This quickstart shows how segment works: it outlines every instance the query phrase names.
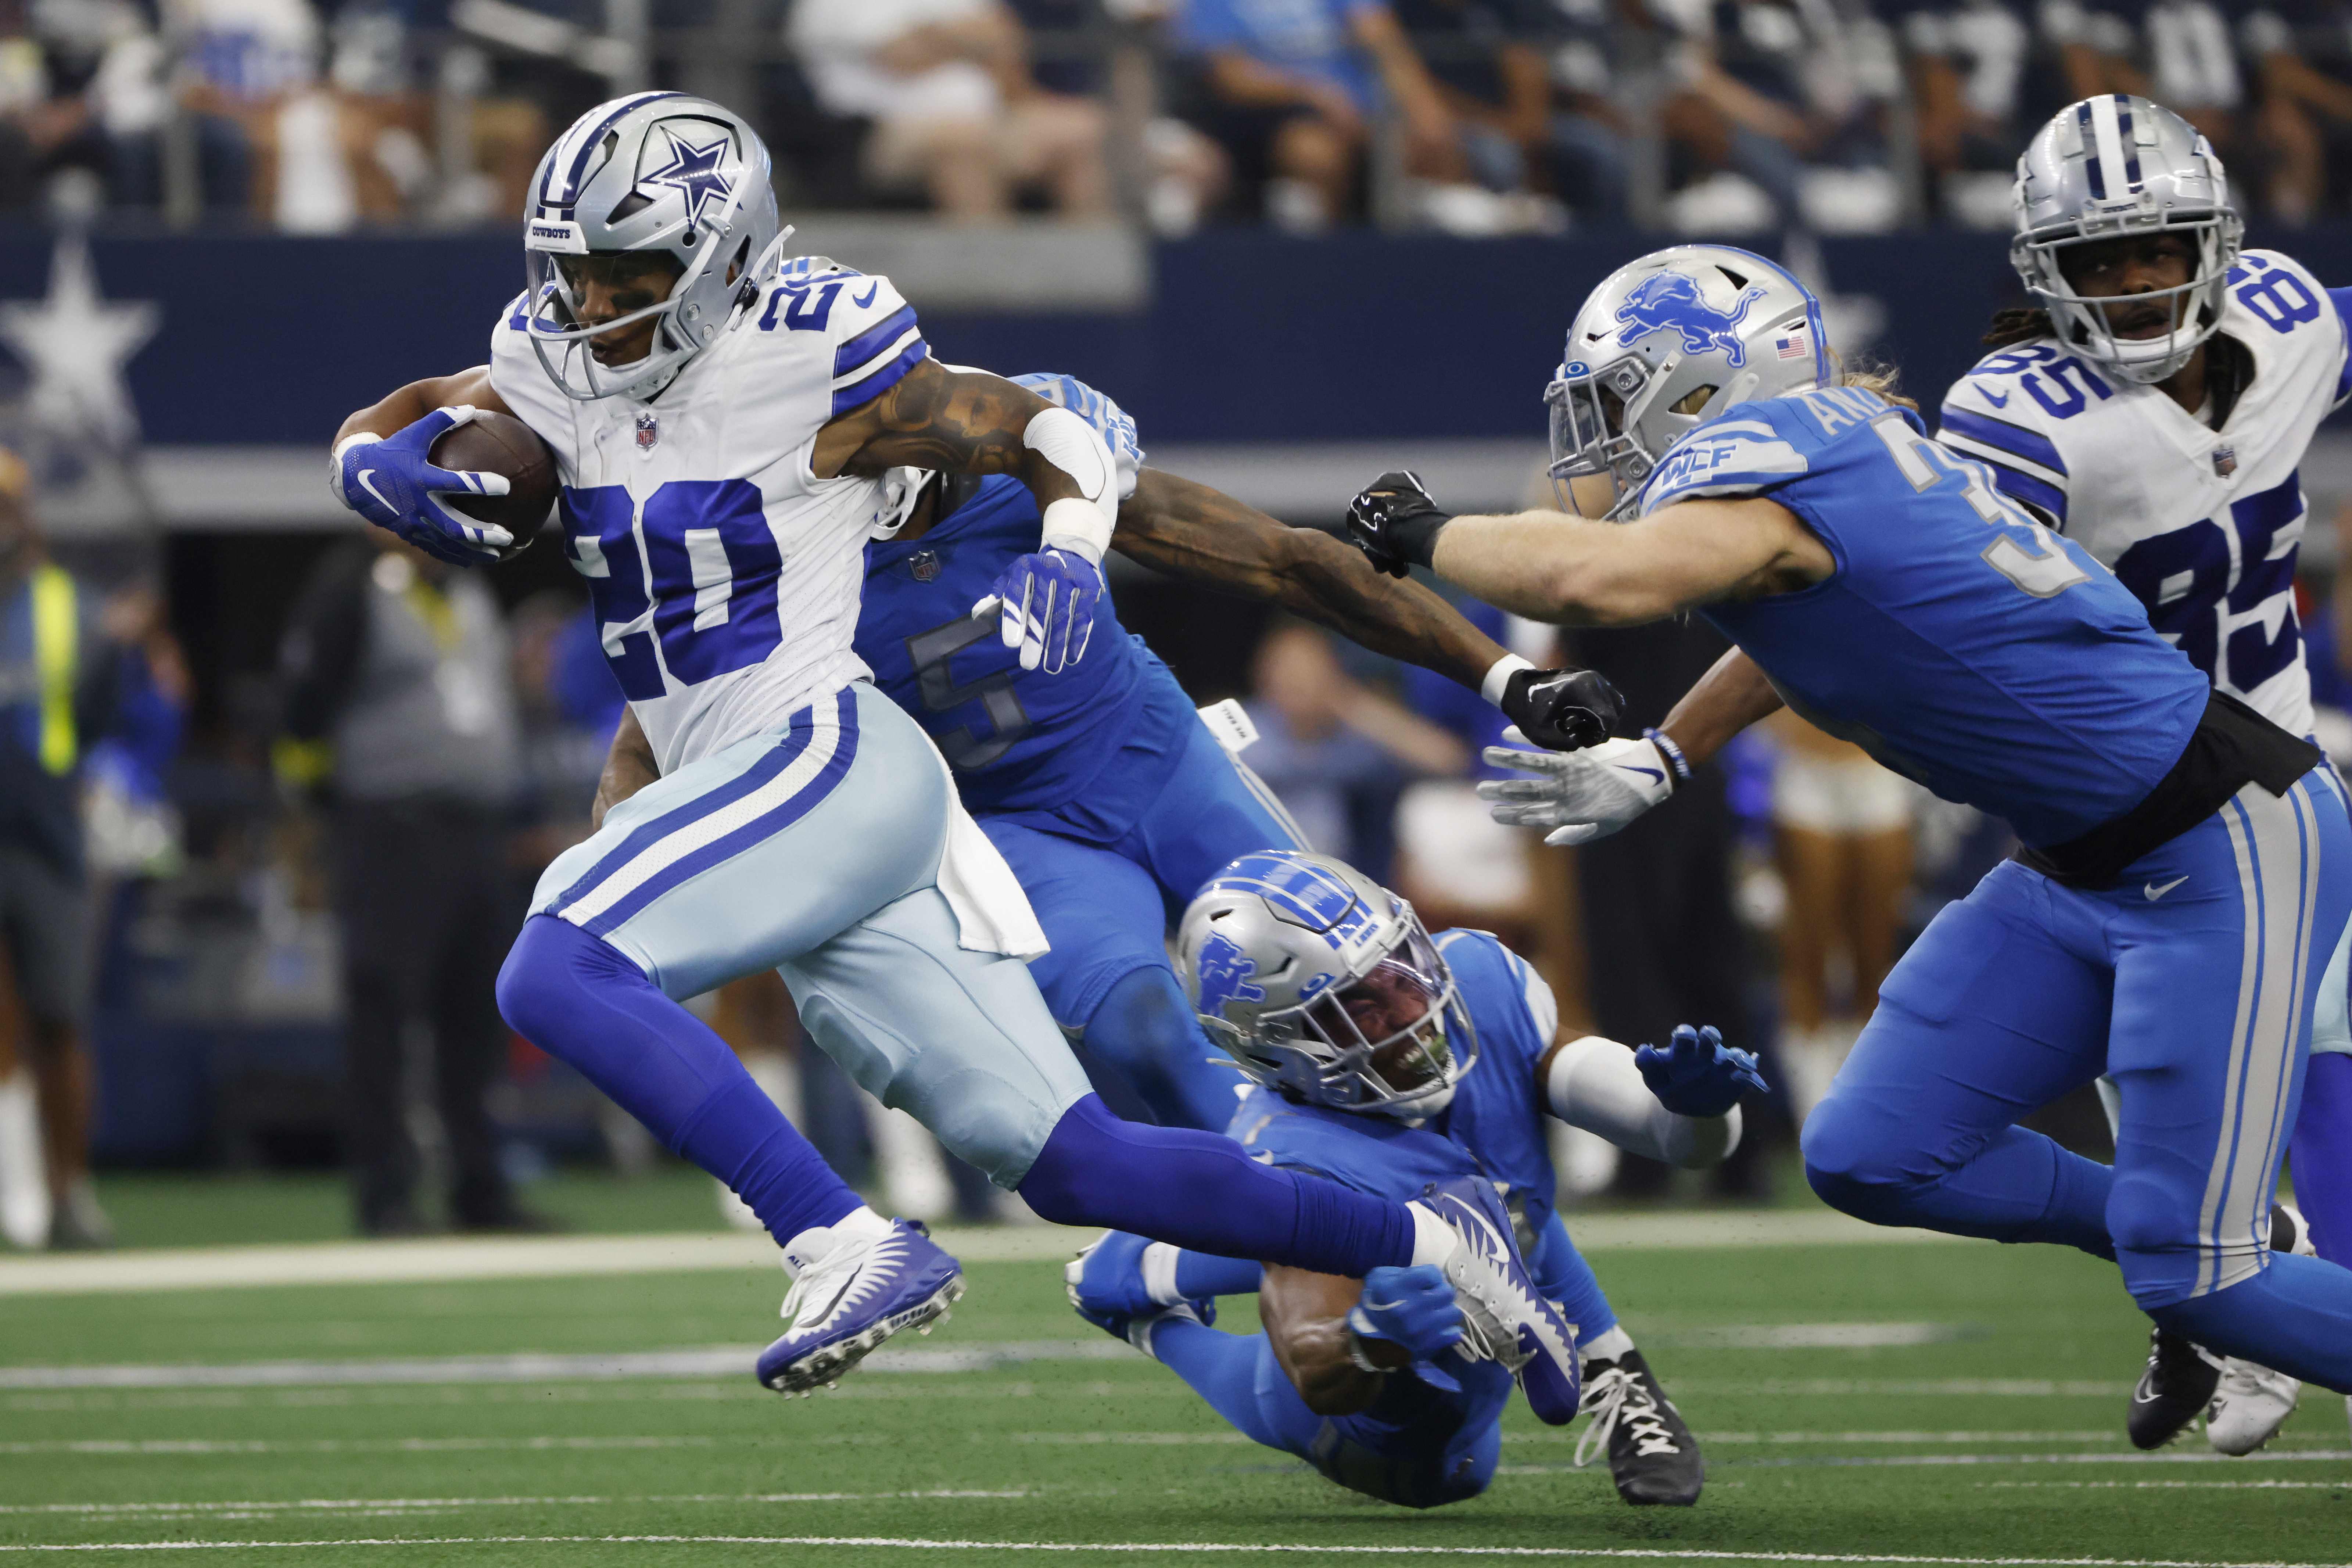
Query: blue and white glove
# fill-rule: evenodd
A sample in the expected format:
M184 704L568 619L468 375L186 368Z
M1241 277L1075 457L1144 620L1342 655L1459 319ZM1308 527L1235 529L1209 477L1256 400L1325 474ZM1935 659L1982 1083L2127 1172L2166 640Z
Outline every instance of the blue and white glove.
M1643 1044L1633 1055L1646 1086L1666 1110L1677 1115L1696 1118L1724 1117L1747 1091L1769 1092L1754 1053L1725 1046L1716 1027L1682 1026L1675 1028L1665 1049Z
M989 595L972 606L972 618L999 616L1003 646L1019 650L1020 668L1055 675L1082 658L1090 641L1092 619L1105 586L1098 566L1075 549L1046 549L1015 559L1000 576Z
M330 487L338 501L439 560L462 567L494 563L515 541L507 529L477 521L443 506L439 498L450 495L505 496L509 480L497 473L445 469L431 463L428 453L443 433L475 420L479 411L467 405L437 409L387 438L369 433L354 434L335 446L331 460Z
M1478 783L1475 793L1489 804L1490 816L1500 824L1547 829L1546 845L1578 845L1613 834L1672 795L1675 779L1672 764L1650 740L1612 739L1575 752L1528 751L1493 745L1483 752L1487 764L1538 774L1538 778L1490 780ZM1506 731L1506 740L1525 740L1516 729Z
M1346 1321L1350 1334L1360 1340L1382 1340L1400 1345L1412 1355L1412 1370L1424 1381L1449 1392L1459 1389L1458 1381L1434 1364L1435 1358L1459 1343L1464 1336L1464 1321L1454 1286L1436 1265L1424 1265L1412 1268L1378 1267L1368 1273L1358 1302L1349 1310Z

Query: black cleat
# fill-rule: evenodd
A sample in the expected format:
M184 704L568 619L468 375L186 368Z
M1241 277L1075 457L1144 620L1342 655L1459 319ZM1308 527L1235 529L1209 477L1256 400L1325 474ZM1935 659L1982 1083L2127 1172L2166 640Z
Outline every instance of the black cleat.
M1695 1438L1638 1350L1629 1349L1617 1358L1586 1363L1581 1412L1591 1418L1576 1448L1575 1462L1581 1467L1605 1444L1613 1483L1623 1500L1632 1505L1691 1506L1698 1500L1704 1481L1704 1465Z
M2132 1395L2127 1416L2127 1432L2133 1446L2143 1450L2158 1449L2173 1440L2212 1400L2221 1369L2190 1342L2160 1329L2153 1330L2147 1364Z

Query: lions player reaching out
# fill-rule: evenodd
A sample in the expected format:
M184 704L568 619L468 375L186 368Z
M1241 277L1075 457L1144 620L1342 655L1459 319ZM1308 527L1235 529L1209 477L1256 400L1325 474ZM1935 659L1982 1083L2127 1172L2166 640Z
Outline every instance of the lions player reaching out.
M1809 1182L1832 1205L1873 1222L2074 1247L2116 1261L2134 1300L2161 1327L2221 1352L2352 1393L2352 1271L2317 1258L2273 1253L2270 1206L2326 965L2352 907L2352 820L2317 750L2219 689L2150 626L2144 608L2113 575L1997 489L1984 465L1928 441L1915 412L1864 386L1836 384L1813 297L1769 260L1705 245L1654 252L1603 281L1578 312L1553 385L1555 472L1612 526L1538 515L1452 519L1395 474L1357 498L1349 525L1378 565L1422 565L1508 610L1550 619L1631 625L1696 607L1738 646L1648 741L1616 742L1561 761L1496 749L1496 761L1549 775L1483 785L1510 818L1581 835L1633 814L1596 797L1607 772L1618 795L1654 797L1660 776L1784 703L1936 793L2008 821L2026 847L1937 916L1893 971L1861 1038L1802 1133ZM2105 1070L2121 1089L2116 1163L2101 1166L2014 1122Z
M2240 249L2242 228L2219 158L2179 116L2142 98L2091 98L2059 113L2020 161L2012 258L2038 304L2000 312L1985 339L1992 353L1946 394L1938 441L1987 464L2000 489L2032 507L2118 576L2164 633L2221 689L2295 735L2313 730L2310 688L2294 599L2297 552L2306 516L2297 469L2317 425L2352 392L2344 312L2352 290L2331 290L2287 255ZM2347 947L2339 942L2326 979L2290 1154L2303 1215L2281 1207L2273 1246L2352 1263L2352 1039L2344 1011ZM2297 1382L2238 1358L2221 1366L2160 1327L2129 1409L2129 1435L2143 1448L2166 1443L2202 1409L2211 1447L2241 1455L2265 1443L2296 1405Z
M1607 1300L1552 1206L1557 1186L1542 1118L1547 1111L1651 1157L1696 1169L1718 1162L1740 1137L1739 1094L1764 1087L1750 1054L1724 1047L1712 1030L1676 1029L1669 1048L1633 1051L1596 1036L1557 1041L1557 1005L1543 980L1489 934L1459 929L1430 936L1405 901L1334 858L1283 850L1244 856L1219 872L1185 912L1178 939L1186 987L1210 1031L1255 1082L1228 1130L1255 1158L1365 1190L1398 1195L1472 1173L1496 1185L1541 1289L1578 1326L1590 1423L1575 1457L1605 1447L1615 1486L1627 1503L1690 1505L1705 1475L1696 1442ZM1066 1272L1080 1313L1170 1367L1247 1436L1305 1459L1338 1484L1393 1502L1426 1508L1478 1494L1494 1473L1508 1379L1496 1363L1464 1358L1487 1337L1474 1303L1465 1316L1440 1268L1381 1269L1360 1280L1274 1266L1210 1257L1115 1232L1088 1248ZM1258 1291L1265 1332L1242 1339L1208 1329L1204 1298Z
M534 177L525 232L530 286L494 328L490 364L405 387L344 422L331 472L336 494L371 521L464 565L488 561L511 540L446 510L442 497L498 491L501 479L433 466L434 440L485 407L520 416L555 453L572 561L590 584L606 653L662 773L548 869L499 982L506 1017L741 1195L784 1248L791 1328L759 1358L761 1381L789 1393L832 1382L891 1333L937 1319L962 1288L956 1263L917 1229L866 1210L759 1090L724 1044L677 1001L764 966L782 970L812 1036L866 1088L923 1120L953 1150L1052 1219L1125 1226L1177 1242L1333 1270L1450 1261L1521 1342L1530 1401L1557 1422L1573 1417L1578 1367L1559 1315L1535 1297L1515 1253L1496 1250L1476 1193L1442 1192L1404 1205L1260 1168L1213 1135L1120 1123L1093 1097L1021 961L1045 946L1017 883L956 801L949 773L919 728L873 689L851 647L864 545L891 467L1017 476L1037 500L1043 541L998 582L1005 634L1052 663L1082 647L1115 502L1109 453L1085 420L995 376L950 372L929 358L912 311L885 280L815 261L784 270L766 149L740 116L701 99L655 91L599 106L559 138Z

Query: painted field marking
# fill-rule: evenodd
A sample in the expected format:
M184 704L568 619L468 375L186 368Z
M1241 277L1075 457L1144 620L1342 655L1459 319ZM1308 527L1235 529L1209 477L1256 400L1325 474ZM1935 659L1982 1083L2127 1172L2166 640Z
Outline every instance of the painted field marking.
M518 1496L415 1499L316 1499L210 1502L58 1503L0 1505L0 1515L63 1515L86 1518L131 1516L308 1512L384 1512L503 1507L706 1503L787 1503L924 1500L1024 1499L1035 1495L1032 1489L926 1489L861 1493L845 1492L650 1495L645 1496Z
M1997 1481L1975 1483L1979 1487L1994 1489L2313 1489L2339 1490L2352 1488L2352 1477L2339 1481L2264 1480L2223 1480L2203 1481L2176 1480L2096 1481Z
M863 1547L880 1550L1007 1552L1067 1554L1129 1554L1150 1552L1192 1554L1308 1554L1395 1557L1510 1557L1640 1561L1952 1565L1956 1568L2352 1568L2346 1562L2318 1563L1958 1556L1612 1548L1364 1545L1281 1543L998 1542L924 1538L616 1535L516 1536L320 1540L286 1542L216 1541L54 1544L0 1544L0 1552L46 1552L288 1549L316 1552L325 1548L443 1547L453 1545L620 1544Z
M2281 1452L2269 1450L2239 1458L2212 1452L1993 1454L1877 1456L1820 1456L1739 1458L1720 1461L1723 1465L1745 1468L1886 1468L2049 1464L2163 1465L2221 1463L2240 1467L2258 1462L2352 1462L2352 1448Z
M2128 1396L2135 1385L2127 1381L2019 1379L1810 1379L1743 1381L1677 1379L1676 1393L1770 1397L1811 1396L1832 1397L1882 1396L2047 1397L2112 1399Z

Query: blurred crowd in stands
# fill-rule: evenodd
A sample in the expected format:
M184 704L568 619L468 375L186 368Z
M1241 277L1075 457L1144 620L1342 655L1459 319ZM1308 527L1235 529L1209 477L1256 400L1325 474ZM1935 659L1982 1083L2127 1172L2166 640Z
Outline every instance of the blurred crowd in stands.
M2229 161L2247 210L2294 224L2346 208L2352 170L2352 0L0 0L0 210L140 213L177 225L235 219L310 233L377 223L475 224L519 213L530 168L557 129L595 100L653 85L705 93L748 113L769 135L788 206L929 209L966 220L1024 211L1129 218L1179 235L1203 222L1266 222L1299 233L1355 221L1472 235L1614 226L1727 235L1794 226L1839 234L1938 223L2000 227L2014 157L2041 120L2066 102L2103 90L2145 92L2188 115Z

